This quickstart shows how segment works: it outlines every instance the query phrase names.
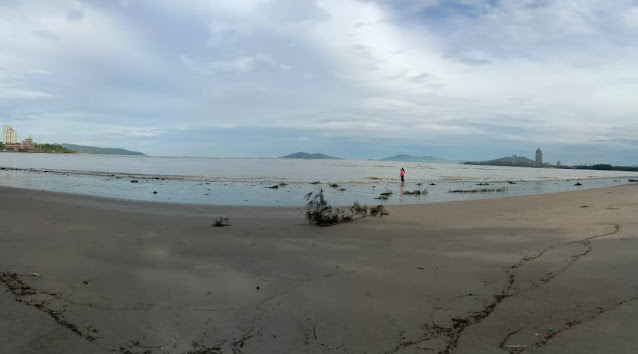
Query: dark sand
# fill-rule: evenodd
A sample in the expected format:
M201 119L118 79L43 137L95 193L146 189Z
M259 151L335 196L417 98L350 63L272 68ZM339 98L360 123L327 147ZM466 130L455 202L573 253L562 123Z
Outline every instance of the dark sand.
M10 353L382 353L625 353L638 351L638 185L557 194L389 207L390 216L324 228L306 225L301 208L224 207L143 203L5 188L0 188L0 353ZM230 217L231 227L210 228L216 216Z

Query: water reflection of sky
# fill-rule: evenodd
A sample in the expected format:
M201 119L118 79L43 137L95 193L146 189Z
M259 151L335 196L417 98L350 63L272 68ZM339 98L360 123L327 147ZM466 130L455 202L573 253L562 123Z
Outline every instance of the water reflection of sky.
M288 181L286 185L275 189L268 188L282 181L265 179L222 181L199 179L164 179L147 176L107 175L93 175L15 170L1 170L0 175L0 185L14 187L91 195L133 200L203 204L228 205L297 206L305 205L304 194L323 187L327 200L333 205L347 205L357 201L364 204L385 203L418 203L466 200L491 197L517 196L611 186L629 183L627 178L605 178L580 180L581 186L575 186L576 180L555 180L519 182L473 180L441 181L409 180L403 185L397 180L379 180L349 183L339 183L337 188L330 187L329 183L313 184L308 182ZM464 193L449 193L450 190L474 190L477 189L505 189L498 192ZM377 199L384 190L393 192L386 200ZM422 195L409 195L404 192L417 190L423 191Z
M87 155L8 153L0 153L0 167L27 169L37 169L78 171L107 174L111 173L172 176L195 176L217 181L282 180L293 182L310 182L315 181L345 183L366 183L378 180L387 181L396 181L401 167L405 167L407 181L434 181L483 180L520 181L590 178L604 178L622 176L638 176L635 172L596 171L486 166L477 166L454 164L414 163L375 161L315 160L279 159L226 159L132 156Z

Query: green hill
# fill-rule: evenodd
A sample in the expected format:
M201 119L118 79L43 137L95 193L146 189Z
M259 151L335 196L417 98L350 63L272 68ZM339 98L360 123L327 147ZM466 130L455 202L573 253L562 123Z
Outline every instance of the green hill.
M42 144L35 143L34 145L34 149L36 152L49 153L63 153L67 154L70 153L74 153L76 152L71 149L69 149L62 146L58 144L50 144L46 143Z
M300 159L332 159L341 160L341 158L334 157L319 153L312 153L299 152L284 156L281 158Z
M115 155L128 155L145 156L143 152L132 151L120 148L104 148L89 146L78 145L72 144L61 144L61 146L67 149L75 151L76 153L87 154L92 154Z

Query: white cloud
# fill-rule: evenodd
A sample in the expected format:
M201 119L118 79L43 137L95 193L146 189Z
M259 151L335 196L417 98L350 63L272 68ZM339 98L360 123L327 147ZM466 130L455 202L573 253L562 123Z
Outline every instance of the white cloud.
M263 53L257 53L256 55L250 56L242 56L227 60L220 60L204 62L196 62L184 54L180 54L180 60L187 69L195 73L205 75L229 73L245 74L259 70L273 70L288 71L292 68L288 65L277 62L271 55Z
M192 72L205 75L220 73L245 73L254 71L257 67L257 63L254 57L250 56L245 56L239 57L229 60L196 63L187 56L183 54L180 55L180 59L185 66Z
M370 98L362 101L362 108L376 113L366 114L367 120L386 127L396 123L385 121L386 114L404 118L406 127L416 134L432 132L429 121L449 128L458 124L479 127L487 133L503 124L494 117L526 118L530 121L517 131L529 140L560 141L565 137L558 132L578 130L580 134L571 137L583 143L597 134L596 124L603 118L629 124L638 108L629 97L631 90L614 88L612 83L625 76L638 74L636 67L631 62L638 57L637 52L621 46L609 46L601 35L607 25L599 22L612 15L612 5L575 6L551 0L547 6L531 7L525 2L506 2L467 22L462 31L453 34L450 45L425 25L401 27L401 23L384 21L388 15L374 3L347 3L323 0L322 4L332 16L317 28L313 39L338 62L341 69L338 77L357 85L362 92L369 92ZM636 123L627 126L637 135ZM603 49L593 55L591 48ZM504 135L493 132L499 140ZM588 58L593 59L586 65L582 65ZM590 42L583 47L581 41Z
M626 25L631 28L638 28L638 6L633 6L625 13L624 18Z
M8 87L0 86L0 100L33 99L38 99L49 98L52 96L45 92L34 90L27 89L23 89Z

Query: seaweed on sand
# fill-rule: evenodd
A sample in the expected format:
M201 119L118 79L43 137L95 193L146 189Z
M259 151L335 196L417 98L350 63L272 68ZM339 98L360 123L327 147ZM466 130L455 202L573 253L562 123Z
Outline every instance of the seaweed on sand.
M308 193L305 197L307 202L306 207L305 218L312 224L320 226L331 226L341 223L348 222L367 217L369 210L371 216L378 216L389 215L383 206L381 205L369 209L367 205L362 205L356 202L348 208L349 212L330 206L324 196L323 189Z
M447 192L449 193L481 193L502 192L506 192L508 188L485 188L481 189L476 189L464 190L460 189L456 190L451 190Z

